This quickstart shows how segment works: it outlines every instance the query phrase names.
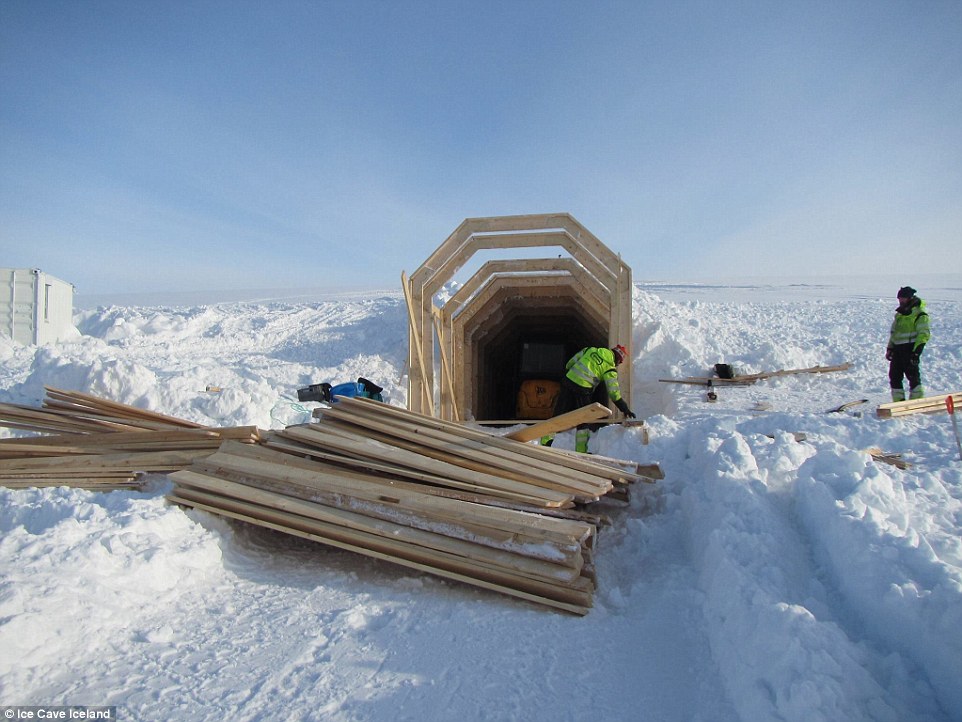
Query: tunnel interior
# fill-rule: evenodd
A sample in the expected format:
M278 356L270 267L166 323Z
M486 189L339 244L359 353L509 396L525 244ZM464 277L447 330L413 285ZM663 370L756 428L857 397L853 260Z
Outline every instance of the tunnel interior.
M564 375L566 362L578 349L591 345L606 345L609 334L606 324L572 296L550 299L515 298L502 301L496 310L476 325L466 339L474 359L473 393L475 418L512 420L520 417L517 413L518 392L525 381L538 380L560 382Z

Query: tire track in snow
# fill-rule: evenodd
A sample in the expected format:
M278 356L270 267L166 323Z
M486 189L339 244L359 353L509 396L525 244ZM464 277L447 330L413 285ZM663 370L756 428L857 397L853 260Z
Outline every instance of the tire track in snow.
M696 430L690 431L689 456L684 475L690 480L681 495L694 559L706 597L704 608L712 650L721 659L740 658L745 663L722 671L726 686L743 719L808 719L821 715L828 719L867 720L940 719L942 714L913 687L906 669L891 665L885 652L855 636L843 626L847 615L833 600L836 590L826 590L819 581L810 539L799 524L782 484L790 477L790 468L801 462L790 435L783 435L774 450L755 438L766 453L755 456L750 440L738 432L715 429L702 435Z

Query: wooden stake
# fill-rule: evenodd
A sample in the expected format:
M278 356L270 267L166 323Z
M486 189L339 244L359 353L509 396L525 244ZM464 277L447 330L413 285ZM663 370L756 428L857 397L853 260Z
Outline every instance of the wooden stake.
M405 272L402 271L401 278L403 291L409 318L410 330L412 335L421 377L422 393L432 416L435 416L435 411L433 395L433 384L429 388L428 381L428 377L421 346L421 339L417 329L415 310L411 299L409 283Z

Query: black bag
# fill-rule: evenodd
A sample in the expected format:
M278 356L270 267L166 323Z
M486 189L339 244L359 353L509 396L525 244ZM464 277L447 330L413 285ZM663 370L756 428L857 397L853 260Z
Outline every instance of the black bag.
M717 376L721 379L733 379L735 375L733 367L729 364L717 363L714 367Z

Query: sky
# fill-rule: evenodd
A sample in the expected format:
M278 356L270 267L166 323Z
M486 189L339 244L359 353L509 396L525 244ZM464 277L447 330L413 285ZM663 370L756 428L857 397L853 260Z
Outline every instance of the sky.
M757 2L336 1L198 1L0 0L0 267L39 268L74 284L78 294L293 287L397 287L402 269L411 274L466 217L568 212L628 262L636 281L890 271L913 275L962 271L962 7L958 0Z

